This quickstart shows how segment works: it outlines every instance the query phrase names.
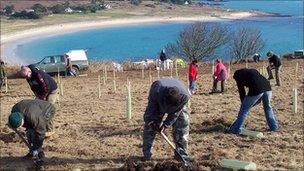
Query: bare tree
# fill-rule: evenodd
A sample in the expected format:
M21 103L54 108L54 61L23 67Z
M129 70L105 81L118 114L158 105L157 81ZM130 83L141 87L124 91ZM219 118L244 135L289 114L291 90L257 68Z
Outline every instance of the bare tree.
M232 38L230 46L231 54L232 55L231 60L236 60L236 62L238 62L242 60L247 60L247 58L252 56L254 54L262 50L265 45L265 41L262 38L262 36L261 31L252 28L246 27L241 27L236 31L232 34Z
M195 59L200 60L206 59L213 53L215 49L227 43L228 30L224 27L218 24L212 24L197 22L186 28L180 32L178 39L175 43L169 43L166 47L167 54L174 56L178 56L182 58L187 60L191 60Z

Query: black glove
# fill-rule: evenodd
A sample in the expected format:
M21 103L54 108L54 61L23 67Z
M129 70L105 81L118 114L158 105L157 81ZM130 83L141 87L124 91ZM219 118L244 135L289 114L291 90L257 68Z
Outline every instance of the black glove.
M158 123L154 121L152 121L147 124L155 131L160 132L160 127Z

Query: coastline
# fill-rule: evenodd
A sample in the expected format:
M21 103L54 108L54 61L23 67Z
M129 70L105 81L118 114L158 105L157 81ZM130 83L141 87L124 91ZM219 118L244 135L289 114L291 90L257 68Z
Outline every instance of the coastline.
M158 23L186 22L205 21L216 21L235 20L242 19L255 16L259 16L259 13L247 12L233 12L228 15L214 16L204 16L182 17L147 17L129 18L125 18L94 21L82 22L64 23L66 24L53 25L31 29L22 31L17 33L6 35L1 35L1 58L8 63L13 64L18 64L17 61L18 61L20 65L20 60L17 56L13 56L8 57L7 53L13 53L13 50L16 46L19 41L29 40L52 36L69 33L99 28L120 27L131 25L145 24Z

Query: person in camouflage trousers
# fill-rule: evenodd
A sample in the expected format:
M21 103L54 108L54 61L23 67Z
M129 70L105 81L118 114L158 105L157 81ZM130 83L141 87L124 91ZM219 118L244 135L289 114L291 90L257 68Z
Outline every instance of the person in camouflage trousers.
M151 85L148 101L148 105L144 114L144 118L143 145L143 160L150 160L152 156L152 150L153 142L158 131L159 132L164 132L168 127L172 126L173 136L175 145L177 149L184 159L188 160L189 158L187 151L188 144L189 130L189 111L187 105L186 105L189 99L189 94L186 87L179 80L172 78L163 78L156 81ZM179 160L180 159L177 153L175 153L175 159ZM163 118L166 113L168 114L165 120L162 122Z

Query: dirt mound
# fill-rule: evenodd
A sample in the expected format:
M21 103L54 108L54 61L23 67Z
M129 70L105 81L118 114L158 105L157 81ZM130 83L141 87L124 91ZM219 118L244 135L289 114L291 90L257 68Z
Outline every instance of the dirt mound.
M156 162L151 161L143 162L139 160L132 159L128 159L124 165L121 169L121 170L126 171L142 171L146 170L159 171L164 171L162 170L171 171L194 171L203 170L201 169L200 169L199 165L194 162L191 163L191 166L186 166L182 163L177 161L172 160L168 160L160 162Z

